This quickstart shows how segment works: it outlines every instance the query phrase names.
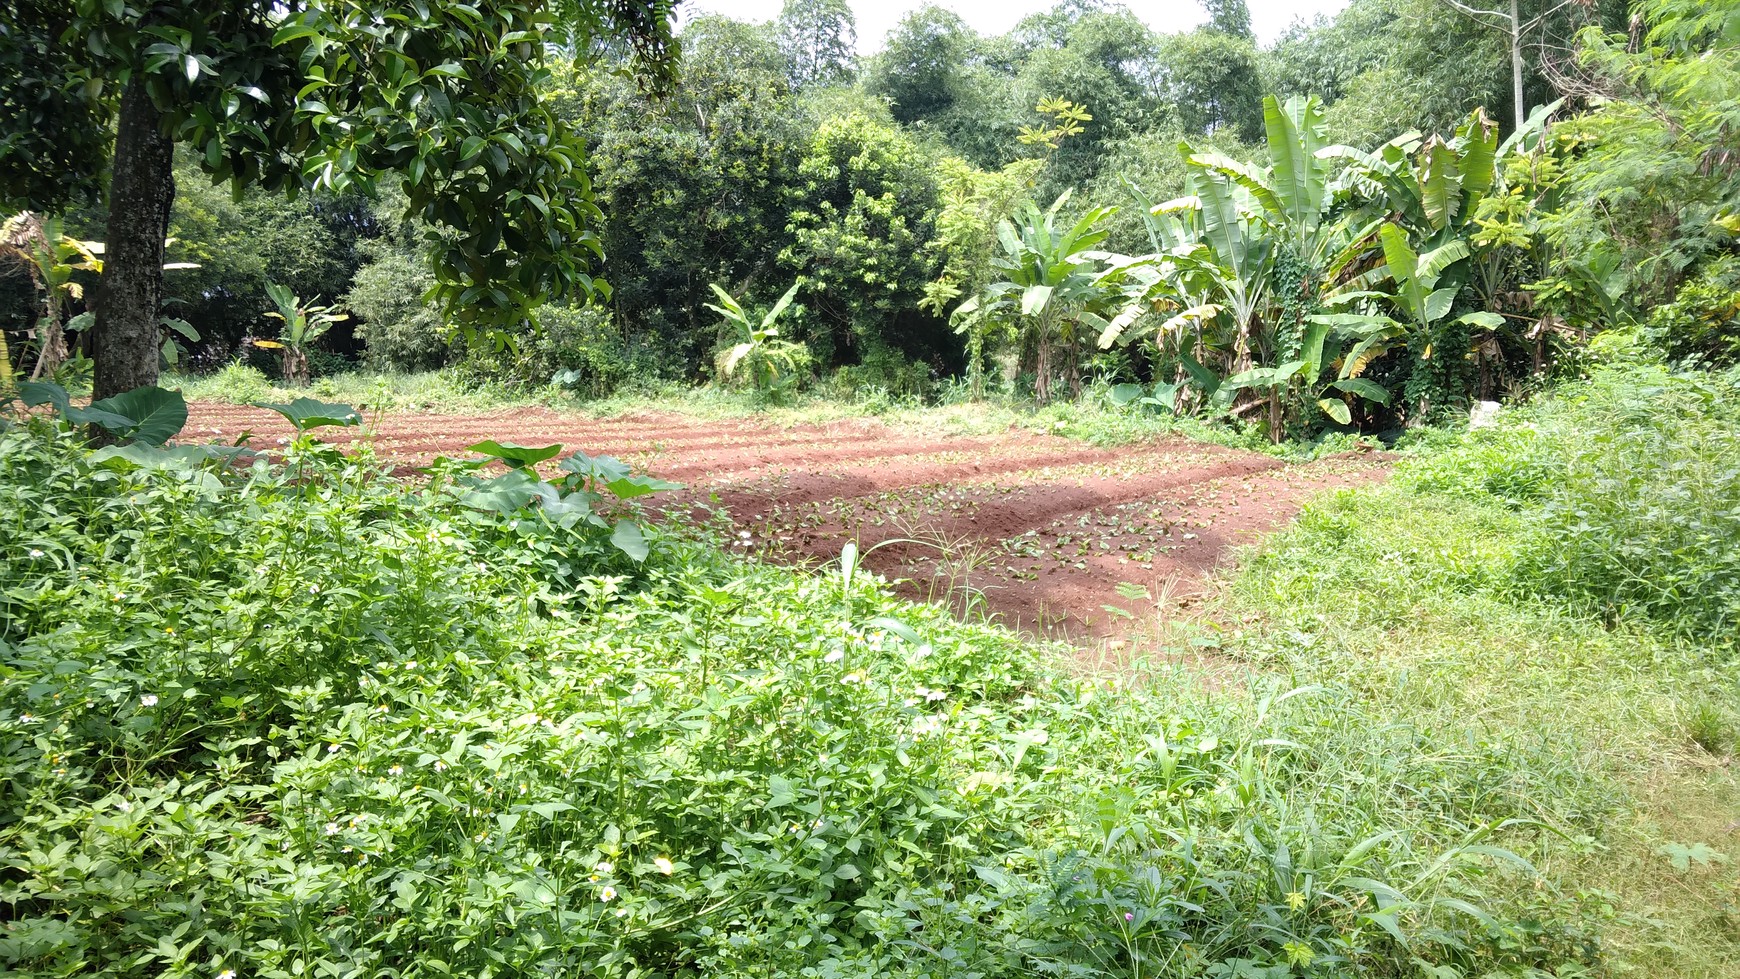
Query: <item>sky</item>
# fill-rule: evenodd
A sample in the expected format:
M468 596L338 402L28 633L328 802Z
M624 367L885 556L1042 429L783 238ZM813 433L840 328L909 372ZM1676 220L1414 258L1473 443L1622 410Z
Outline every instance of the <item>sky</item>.
M939 5L953 10L978 32L985 35L1003 35L1025 16L1052 8L1057 0L935 0ZM1332 15L1346 5L1349 0L1247 0L1259 42L1269 44L1297 18L1310 19L1318 14ZM904 14L923 5L924 0L851 0L856 20L860 53L871 53L881 48L883 39ZM1171 33L1186 30L1207 20L1196 0L1124 0L1126 5L1156 31ZM684 0L678 8L686 17L703 11L748 21L768 21L777 17L784 0Z

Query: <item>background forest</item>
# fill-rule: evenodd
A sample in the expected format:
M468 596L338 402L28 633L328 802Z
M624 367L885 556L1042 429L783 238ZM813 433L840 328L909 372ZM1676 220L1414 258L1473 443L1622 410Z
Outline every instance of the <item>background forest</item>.
M1732 162L1725 150L1736 78L1721 19L1656 21L1620 2L1521 3L1516 38L1501 19L1446 0L1356 0L1333 19L1294 26L1273 46L1258 48L1243 0L1208 2L1209 23L1182 34L1158 34L1119 4L1071 1L988 38L939 5L913 11L869 58L855 56L853 15L843 0L793 0L771 24L700 15L684 24L675 90L651 95L629 73L567 68L547 96L590 148L609 296L579 306L548 306L495 343L468 343L423 296L434 282L421 257L429 230L399 218L404 202L326 193L299 197L215 187L185 158L177 172L169 296L195 371L245 358L275 375L278 358L249 341L274 337L268 283L348 313L309 354L309 371L462 369L472 376L605 396L628 382L708 380L738 336L714 310L716 285L753 311L797 287L779 328L803 362L788 382L820 377L835 391L935 398L951 381L963 397L995 389L1048 400L1055 385L1099 380L1155 410L1234 416L1277 439L1332 429L1385 430L1522 389L1532 377L1576 363L1568 354L1602 328L1644 323L1674 356L1733 357ZM21 355L40 304L41 275L13 262L0 286L6 327ZM99 237L101 215L79 212L59 229L74 239Z

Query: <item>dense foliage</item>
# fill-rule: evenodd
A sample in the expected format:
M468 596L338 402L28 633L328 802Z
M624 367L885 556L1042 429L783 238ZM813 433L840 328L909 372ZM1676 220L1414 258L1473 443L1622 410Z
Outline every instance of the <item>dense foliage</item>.
M1289 690L1264 680L1236 697L1059 673L1013 635L893 601L846 556L839 571L814 578L728 560L702 538L664 535L643 567L602 541L525 510L504 518L449 485L402 485L305 437L282 460L229 469L196 452L96 454L38 421L0 434L0 495L9 545L0 561L5 673L0 678L0 859L6 868L0 959L14 970L119 975L291 974L386 969L411 974L562 970L592 975L706 973L1093 970L1119 975L1345 974L1411 959L1463 968L1572 965L1587 956L1581 913L1530 899L1528 868L1490 843L1527 805L1519 795L1457 792L1457 784L1502 783L1497 755L1445 756L1407 725L1368 724L1358 700L1339 690ZM545 454L487 445L509 461Z

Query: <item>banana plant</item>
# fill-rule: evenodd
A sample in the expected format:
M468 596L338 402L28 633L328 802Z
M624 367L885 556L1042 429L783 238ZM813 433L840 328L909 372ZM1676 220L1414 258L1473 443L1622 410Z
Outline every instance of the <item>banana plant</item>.
M337 305L306 304L285 285L268 284L265 290L277 309L266 313L266 317L279 320L282 324L278 340L255 339L253 343L256 347L279 351L282 358L282 375L286 384L305 388L310 381L307 351L337 323L349 319L348 314L336 312Z
M1441 285L1448 269L1469 256L1469 244L1457 238L1421 254L1409 244L1406 232L1394 225L1386 225L1379 231L1386 262L1381 272L1394 282L1394 291L1354 290L1331 298L1332 305L1342 306L1357 302L1377 300L1387 304L1404 318L1399 319L1380 313L1329 313L1310 316L1312 324L1356 333L1358 341L1343 360L1342 377L1356 380L1372 362L1398 346L1414 346L1421 361L1434 356L1432 338L1451 312L1461 289L1460 284ZM1474 311L1448 322L1490 329L1502 326L1504 317L1489 311ZM1423 415L1427 406L1421 403L1418 414Z
M1066 191L1045 211L1029 200L1013 217L998 223L997 234L1002 253L991 264L1005 276L962 304L955 313L968 316L981 311L990 320L1008 326L1035 356L1035 397L1042 404L1051 400L1053 383L1060 369L1065 375L1073 397L1081 391L1080 355L1085 327L1105 328L1108 322L1094 309L1117 295L1113 287L1132 271L1129 263L1107 262L1112 256L1094 249L1107 238L1101 224L1116 211L1116 207L1091 207L1074 225L1062 229L1056 217L1071 195Z
M710 285L721 303L706 305L724 319L726 327L743 339L720 353L716 366L721 380L730 381L746 375L755 390L764 395L775 393L791 383L810 362L809 350L801 344L781 339L777 323L797 294L801 282L794 284L756 324L732 295L716 284Z

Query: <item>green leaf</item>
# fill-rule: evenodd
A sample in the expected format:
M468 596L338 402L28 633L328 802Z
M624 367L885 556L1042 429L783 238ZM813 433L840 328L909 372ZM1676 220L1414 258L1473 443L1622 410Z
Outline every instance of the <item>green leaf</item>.
M553 487L520 469L514 469L501 476L485 480L473 480L460 497L461 504L472 508L511 515L521 510L532 500L539 497L557 498Z
M604 483L604 488L620 499L628 500L653 493L683 489L683 484L671 482L647 476L626 476Z
M262 402L254 402L253 406L271 410L281 415L295 427L299 433L318 427L331 426L360 426L362 419L360 413L350 405L323 402L312 398L300 397L287 404Z
M1351 413L1347 404L1340 399L1332 398L1323 398L1316 402L1318 407L1327 415L1341 425L1351 425Z
M1109 398L1114 405L1121 407L1125 406L1142 397L1145 392L1141 385L1132 383L1124 383L1113 386L1109 393Z
M1332 387L1380 404L1389 405L1390 392L1381 385L1368 379L1362 378L1347 378L1333 382Z
M180 392L149 385L122 393L113 397L94 402L84 414L88 417L73 420L97 424L123 437L153 445L162 445L181 431L187 422L188 412L186 403ZM100 415L119 416L126 424L119 427Z
M650 553L650 549L639 525L631 520L624 519L618 521L611 536L611 543L636 563L644 562Z
M529 468L560 453L563 447L560 443L541 447L530 447L508 442L500 442L493 440L486 440L467 446L467 451L478 452L499 460L515 469Z

